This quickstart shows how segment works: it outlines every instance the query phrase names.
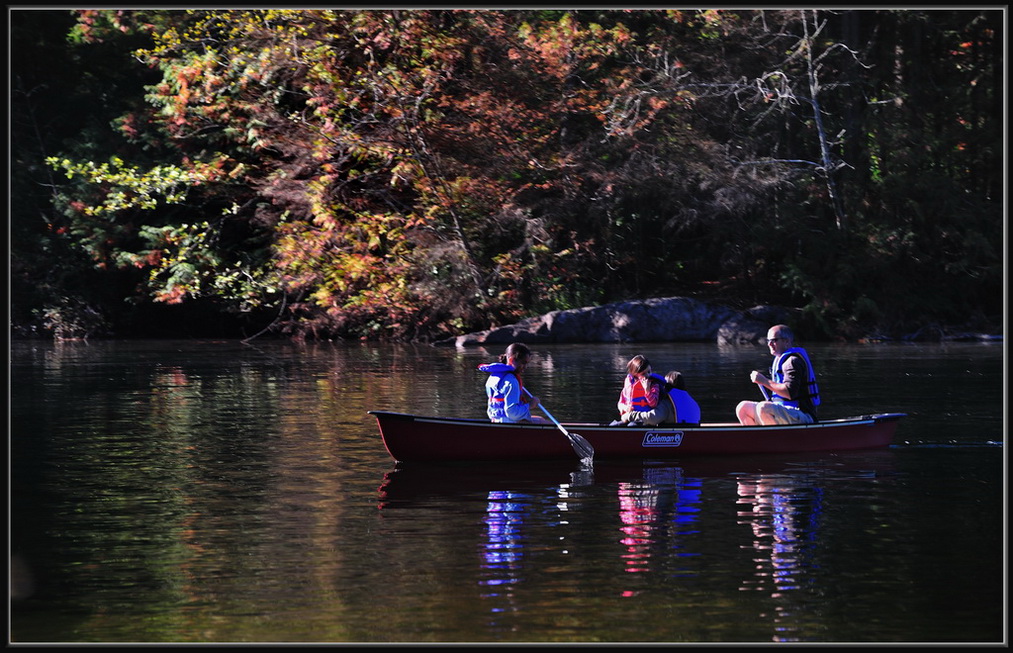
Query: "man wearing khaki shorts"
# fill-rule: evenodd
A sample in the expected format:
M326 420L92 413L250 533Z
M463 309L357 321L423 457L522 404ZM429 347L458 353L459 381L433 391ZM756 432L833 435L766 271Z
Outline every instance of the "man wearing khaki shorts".
M771 354L774 357L769 378L758 371L753 371L750 376L751 381L759 386L767 401L741 401L736 408L736 415L742 425L801 424L816 423L817 407L820 403L819 390L812 364L806 351L794 345L794 334L787 325L777 325L769 329L766 340Z

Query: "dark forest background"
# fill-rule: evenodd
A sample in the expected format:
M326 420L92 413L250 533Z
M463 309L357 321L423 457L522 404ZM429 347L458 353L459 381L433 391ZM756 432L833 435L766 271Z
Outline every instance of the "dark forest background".
M769 303L797 308L806 338L929 337L962 331L1000 331L1004 320L1004 8L992 10L308 10L10 10L10 320L14 337L239 337L354 338L429 341L555 310L647 297L692 296L740 308Z

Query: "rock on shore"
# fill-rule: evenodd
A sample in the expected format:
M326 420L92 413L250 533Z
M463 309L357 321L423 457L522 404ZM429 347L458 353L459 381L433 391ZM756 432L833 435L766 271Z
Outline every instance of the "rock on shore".
M771 324L786 322L791 318L791 311L780 307L758 306L745 311L737 311L724 306L682 297L670 297L618 302L601 306L556 311L523 320L514 324L459 336L439 341L434 344L462 347L491 344L508 344L512 342L536 343L711 342L730 344L747 344L761 342Z

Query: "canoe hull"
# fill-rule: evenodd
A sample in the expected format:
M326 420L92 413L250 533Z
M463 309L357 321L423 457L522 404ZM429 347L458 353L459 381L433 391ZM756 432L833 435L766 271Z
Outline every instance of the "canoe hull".
M595 459L631 458L674 459L690 456L786 453L863 449L885 447L891 444L902 413L889 413L825 421L811 425L771 426L742 426L735 424L706 424L683 427L615 427L593 424L564 424L568 431L583 436L595 449ZM495 424L483 419L429 417L382 411L369 411L376 419L386 450L397 461L518 460L575 458L575 453L567 438L553 424Z

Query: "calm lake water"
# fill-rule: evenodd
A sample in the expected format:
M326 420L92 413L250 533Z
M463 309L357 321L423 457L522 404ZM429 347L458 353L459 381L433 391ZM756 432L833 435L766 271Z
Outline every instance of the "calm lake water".
M483 375L474 369L503 351L403 345L144 341L48 344L14 342L10 358L11 642L350 643L571 642L634 643L1002 643L1006 642L1005 359L1003 343L820 345L808 347L824 388L823 418L878 412L907 412L891 448L798 456L595 463L591 471L574 462L399 466L387 455L368 409L473 417L484 415ZM634 345L558 345L538 347L524 382L561 421L610 421L628 358L647 354L658 372L681 369L707 421L732 421L736 401L759 397L748 371L770 365L765 348L658 343Z

